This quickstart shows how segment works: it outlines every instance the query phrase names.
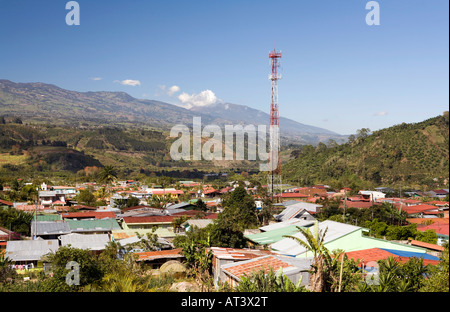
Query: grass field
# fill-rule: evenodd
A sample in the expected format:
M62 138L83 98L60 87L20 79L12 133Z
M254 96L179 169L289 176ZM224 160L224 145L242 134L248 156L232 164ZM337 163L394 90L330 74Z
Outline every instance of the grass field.
M0 153L0 166L5 164L18 165L24 163L27 157L26 155L11 155L8 153Z

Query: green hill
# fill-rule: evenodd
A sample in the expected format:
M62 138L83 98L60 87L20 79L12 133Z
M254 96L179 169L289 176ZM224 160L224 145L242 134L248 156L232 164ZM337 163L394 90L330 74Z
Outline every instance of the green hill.
M253 161L174 161L170 155L170 146L176 138L170 138L168 133L164 131L158 131L142 125L134 126L65 126L36 123L23 125L19 119L7 117L0 124L0 176L25 178L38 176L43 177L57 176L72 177L76 174L79 179L103 166L110 165L114 167L122 178L131 178L139 174L148 176L155 175L163 175L181 178L203 178L204 173L222 172L230 170L239 172L243 171L256 170L258 164Z
M370 133L367 129L362 129L357 136L352 136L348 143L332 147L320 144L315 147L309 145L293 152L294 159L282 166L283 180L309 185L321 183L330 184L336 187L348 186L366 181L368 185L397 185L419 185L428 184L432 181L448 179L449 173L449 115L447 111L441 116L435 117L418 123L402 124Z

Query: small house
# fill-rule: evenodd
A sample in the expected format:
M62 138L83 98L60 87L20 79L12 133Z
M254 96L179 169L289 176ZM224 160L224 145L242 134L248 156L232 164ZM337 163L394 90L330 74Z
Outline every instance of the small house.
M6 246L5 257L9 258L16 266L37 267L38 263L43 261L43 258L46 254L57 251L59 247L59 241L56 239L45 240L41 239L34 240L26 240L8 241Z

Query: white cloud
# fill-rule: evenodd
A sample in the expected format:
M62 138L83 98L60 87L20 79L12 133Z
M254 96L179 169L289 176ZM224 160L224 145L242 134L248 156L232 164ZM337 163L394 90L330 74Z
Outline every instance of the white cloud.
M175 85L171 86L168 90L167 93L169 96L173 96L176 93L180 91L180 87Z
M386 111L381 111L376 113L375 112L374 116L384 116L388 115L388 112Z
M220 102L222 102L222 100L216 97L214 93L210 90L205 90L197 94L188 95L190 94L184 92L182 93L178 96L178 100L182 103L185 108L191 108L195 106L199 107L206 106Z
M92 77L91 80L98 81L103 79L104 78L98 77Z
M117 82L123 85L134 86L141 85L141 82L139 80L135 80L128 79L124 80L120 81L116 80L113 82Z

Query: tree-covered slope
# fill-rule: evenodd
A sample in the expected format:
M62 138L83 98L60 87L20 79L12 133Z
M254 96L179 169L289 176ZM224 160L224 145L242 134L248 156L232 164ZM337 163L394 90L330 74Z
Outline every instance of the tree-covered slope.
M295 151L296 158L285 164L282 169L284 179L306 184L325 183L341 186L356 180L370 181L373 185L390 184L401 184L408 183L423 184L432 179L443 179L448 178L449 172L449 115L447 111L442 115L418 123L402 124L370 133L367 129L361 129L357 136L351 137L348 143L331 147L321 143L317 147L305 146L300 150Z

